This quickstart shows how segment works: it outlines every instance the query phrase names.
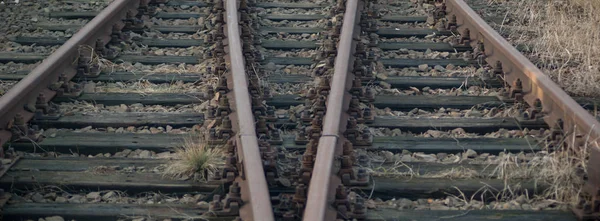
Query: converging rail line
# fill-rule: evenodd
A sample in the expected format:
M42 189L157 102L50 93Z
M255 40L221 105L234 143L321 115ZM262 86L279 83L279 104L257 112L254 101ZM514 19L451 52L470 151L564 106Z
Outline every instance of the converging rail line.
M216 0L204 2L187 0L114 0L101 11L54 11L35 27L56 35L32 37L24 34L9 39L17 44L50 47L52 54L20 53L0 53L0 62L8 64L34 64L10 73L0 73L1 81L11 81L12 88L0 98L0 138L2 163L0 169L0 207L4 218L14 220L49 218L84 220L307 220L595 220L600 214L598 203L600 157L598 121L586 109L595 99L570 97L470 9L463 0L406 1L344 0L325 2L275 2L256 0ZM571 153L583 150L589 151L586 185L579 205L572 205L572 212L556 209L560 204L536 205L533 199L559 187L536 176L547 170L543 160L555 153ZM60 37L73 30L79 30L69 38Z

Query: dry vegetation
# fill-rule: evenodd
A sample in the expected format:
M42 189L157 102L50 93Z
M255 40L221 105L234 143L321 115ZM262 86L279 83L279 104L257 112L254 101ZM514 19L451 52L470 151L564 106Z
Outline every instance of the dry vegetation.
M532 161L527 164L519 164L517 157L507 157L499 164L495 171L495 175L500 179L504 179L507 184L509 180L520 179L533 179L535 183L546 188L543 194L534 196L539 199L547 199L566 204L574 205L579 202L579 195L582 190L584 180L584 176L588 154L585 147L577 151L555 151L537 160Z
M175 162L168 164L164 172L165 176L178 179L185 178L192 178L198 181L205 181L214 174L223 163L224 161L224 152L222 148L218 147L210 147L205 141L202 135L198 135L195 137L186 139L182 146L175 148L175 152L178 158Z
M600 39L600 29L598 25L600 21L600 1L594 0L532 0L522 1L488 0L492 3L500 2L510 8L507 18L511 18L515 21L501 27L502 32L509 36L510 41L514 44L524 44L530 47L531 53L526 54L535 63L556 82L570 94L578 96L600 96L600 56L600 47L598 43Z
M594 0L534 0L520 1L488 0L492 3L501 3L511 8L506 17L515 20L505 26L501 26L501 32L505 34L514 45L521 44L529 46L529 52L525 54L568 93L575 96L600 96L600 48L598 44L600 40L600 14L596 13L600 10L600 1ZM574 150L553 152L539 161L530 163L526 168L521 168L509 159L498 168L502 179L509 179L526 176L533 177L537 182L547 184L549 188L542 197L563 203L574 204L578 202L583 183L583 177L587 170L586 165L590 147L585 147Z
M588 147L575 150L564 150L554 151L538 156L527 162L523 162L519 159L518 154L505 154L500 156L498 164L486 164L486 171L478 171L453 164L448 164L447 170L424 174L419 172L419 168L414 168L400 161L393 162L393 165L379 166L368 168L369 172L372 176L422 178L437 178L460 179L486 178L503 180L505 184L504 189L492 189L484 184L480 192L496 198L499 201L510 201L520 197L516 192L521 188L518 181L534 181L537 186L545 189L541 194L531 195L526 197L533 200L544 201L550 201L558 204L569 205L576 205L580 200L580 196L584 182L584 176L587 170L586 166L588 155ZM474 200L463 197L456 196L464 200Z

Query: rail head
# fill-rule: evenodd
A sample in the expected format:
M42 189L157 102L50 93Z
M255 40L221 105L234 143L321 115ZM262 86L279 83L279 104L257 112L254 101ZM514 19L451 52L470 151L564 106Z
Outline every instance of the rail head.
M115 0L104 9L47 58L0 98L0 146L11 139L11 135L10 128L14 119L17 114L21 114L25 123L35 115L30 111L26 110L25 106L33 106L38 96L42 93L47 101L56 96L56 91L50 90L49 86L59 81L61 75L68 81L77 74L77 66L76 62L80 55L80 46L89 46L86 48L94 48L98 40L105 44L109 42L114 24L122 23L122 19L129 13L136 16L138 7L142 4L147 4L149 0Z
M482 42L486 61L494 66L513 90L517 89L517 95L533 107L539 106L544 116L544 120L552 127L556 127L563 130L564 134L587 137L595 147L599 147L596 139L600 138L600 124L591 114L584 109L537 67L524 56L488 24L462 0L446 0L447 16L451 21L455 16L457 30L464 34L468 29L471 45L475 48Z
M345 10L339 42L334 67L334 73L331 81L332 83L327 100L326 112L323 121L323 131L317 149L317 154L308 190L306 206L303 217L304 221L335 220L337 216L337 210L332 207L332 203L335 199L335 192L336 188L341 182L334 169L335 156L341 154L342 144L345 138L342 135L345 130L348 117L347 111L351 97L348 90L351 86L354 77L350 69L353 65L354 60L352 59L355 47L354 36L359 34L360 28L358 24L361 14L358 10L363 3L359 0L347 0Z
M600 150L598 142L600 135L600 124L595 117L585 110L545 74L517 50L513 46L491 27L474 11L462 0L445 0L447 16L451 22L456 21L455 28L462 33L463 37L468 33L471 46L478 47L488 64L494 64L494 72L510 86L509 96L517 99L526 101L534 110L542 114L544 121L554 130L550 138L557 147L568 148L573 151L579 151L583 148L588 148L589 158L587 164L588 170L586 183L582 193L592 197L590 201L583 201L573 209L574 214L581 220L590 220L597 219L600 215L600 210L597 203L600 199L597 193L600 191L600 174L597 168L600 167Z
M247 76L245 68L245 59L242 53L242 41L240 37L240 28L238 12L238 0L225 0L226 31L227 40L230 81L233 89L233 105L235 121L237 122L237 142L238 157L244 171L244 177L238 178L242 183L242 198L245 203L241 208L240 215L246 220L267 221L274 220L274 216L271 203L265 174L263 168L263 163L260 152L255 125L255 119L253 115Z

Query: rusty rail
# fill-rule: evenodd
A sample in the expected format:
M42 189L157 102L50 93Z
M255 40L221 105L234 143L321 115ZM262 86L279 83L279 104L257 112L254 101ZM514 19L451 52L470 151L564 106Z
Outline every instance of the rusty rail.
M600 217L600 196L596 193L600 192L600 175L598 171L600 159L600 154L598 140L600 136L600 123L576 102L546 75L517 50L490 26L462 0L446 0L444 3L446 7L446 17L448 21L444 28L460 32L464 43L469 44L479 51L482 58L494 67L494 73L511 87L507 94L513 98L527 102L531 107L525 112L523 116L533 119L540 117L552 128L552 135L551 139L557 147L569 148L574 151L580 148L590 148L590 157L588 163L589 172L585 190L592 198L590 205L585 203L575 210L575 214L581 219Z
M136 15L140 4L147 4L149 0L115 0L83 27L66 42L34 69L23 79L0 98L0 146L11 140L12 135L11 128L21 126L34 117L35 113L31 108L40 102L45 103L62 91L48 89L51 85L61 81L69 82L77 73L79 68L77 62L81 55L80 50L80 46L89 46L88 48L96 48L98 45L102 47L110 41L114 24L123 24L122 20L127 14ZM86 53L93 53L89 49Z
M272 209L266 178L264 173L256 131L249 90L244 57L242 53L242 45L238 13L238 0L226 0L226 11L224 15L227 22L226 33L229 52L230 78L231 86L233 90L233 104L232 109L236 112L230 115L233 122L237 122L238 128L236 139L238 159L238 163L242 165L243 175L235 180L241 182L241 194L244 204L240 209L240 216L245 220L258 220L265 221L274 220L274 215Z
M309 186L307 197L306 207L303 220L309 221L326 220L335 220L337 215L337 210L332 205L335 198L335 191L341 181L333 167L335 161L335 157L341 154L343 144L345 139L342 135L346 127L348 116L347 112L351 96L347 90L351 87L354 76L349 68L353 67L354 41L354 36L359 33L359 27L357 23L360 19L359 6L362 3L358 0L347 0L342 29L338 46L338 52L335 59L334 72L331 82L333 82L328 96L322 134L319 140L316 159Z
M456 29L464 36L469 36L471 46L477 49L479 42L482 42L486 60L488 64L495 65L496 74L502 75L504 81L510 84L511 90L510 94L518 99L523 99L532 107L541 106L541 112L545 121L551 126L555 126L558 122L563 121L562 125L558 125L567 134L585 135L589 134L592 141L600 138L600 129L598 121L592 116L567 94L563 90L516 49L491 27L474 11L462 0L446 0L446 6L449 20L456 18ZM576 131L572 130L576 127Z

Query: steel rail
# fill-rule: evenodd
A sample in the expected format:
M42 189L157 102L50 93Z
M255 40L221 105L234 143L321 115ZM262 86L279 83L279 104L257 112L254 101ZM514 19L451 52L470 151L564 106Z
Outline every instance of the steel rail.
M488 24L462 0L445 0L447 16L451 21L456 17L456 28L464 36L468 33L471 46L476 47L483 42L483 54L487 63L495 65L495 70L511 87L511 97L516 94L543 115L544 121L559 133L552 135L551 139L561 147L576 151L581 148L586 148L590 155L587 163L588 173L583 193L591 196L591 200L582 202L573 209L574 214L581 220L592 220L600 217L600 174L600 152L598 140L600 136L600 123L545 74L517 50Z
M522 83L522 92L524 100L533 106L538 98L543 107L541 111L545 114L544 119L550 126L554 126L560 120L564 121L564 125L560 125L566 134L574 132L573 128L579 129L578 135L589 135L592 141L596 141L600 136L600 126L599 122L538 68L517 50L489 25L474 11L462 0L446 0L446 4L448 16L456 15L457 27L462 34L468 28L470 33L471 45L475 47L480 41L483 42L487 62L493 65L500 61L501 63L505 81L515 87L514 83L519 79ZM598 143L594 142L597 148Z
M324 118L322 134L319 140L315 162L309 186L305 211L303 216L305 221L331 220L336 220L337 211L332 207L332 203L335 199L335 193L336 187L342 182L336 174L333 167L336 156L341 154L343 134L348 116L346 112L349 107L350 95L348 90L351 86L354 75L350 73L353 62L354 36L359 28L357 23L360 19L359 6L359 0L347 0L345 12L338 47L338 51L335 59L334 72L331 82L333 82L327 99L326 112Z
M131 12L133 15L137 15L137 9L142 1L148 2L145 0L115 0L104 9L95 17L83 27L46 59L0 98L0 146L11 139L10 127L15 116L20 113L26 122L33 118L34 113L26 110L25 106L35 104L37 96L42 93L48 101L55 96L56 92L47 88L52 84L58 82L59 76L65 73L67 82L77 74L77 64L73 63L79 56L79 47L82 45L87 45L94 48L98 39L106 43L110 40L113 27L114 24L121 22L121 18L125 18L127 12Z
M233 105L236 118L232 120L238 124L237 147L239 159L243 166L244 174L242 178L238 177L237 180L242 180L242 198L245 203L241 208L240 215L245 220L254 220L269 221L274 219L269 193L259 148L251 102L247 76L245 68L245 60L242 53L242 42L240 36L240 28L238 14L238 0L226 0L225 13L227 24L226 32L229 52L230 71L233 90Z

